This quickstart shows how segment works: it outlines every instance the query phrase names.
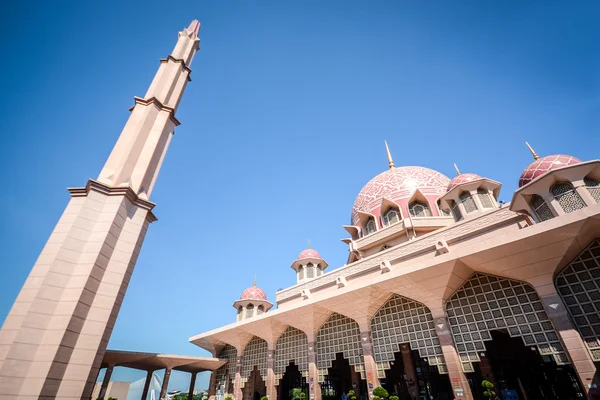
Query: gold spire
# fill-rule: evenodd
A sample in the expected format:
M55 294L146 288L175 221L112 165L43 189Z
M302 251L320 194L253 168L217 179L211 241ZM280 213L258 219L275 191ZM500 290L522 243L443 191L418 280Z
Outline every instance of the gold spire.
M526 144L533 156L534 160L538 160L540 157L538 155L529 144L528 142L525 142Z
M389 167L390 169L395 167L395 165L392 158L391 153L388 146L387 141L384 140L385 145L387 154L388 161L389 163Z
M454 166L457 173L457 175L461 175L461 173L456 163L454 163Z

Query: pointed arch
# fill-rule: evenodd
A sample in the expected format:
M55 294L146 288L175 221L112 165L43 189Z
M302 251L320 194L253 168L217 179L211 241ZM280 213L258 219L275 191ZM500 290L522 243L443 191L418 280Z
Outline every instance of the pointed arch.
M245 347L242 360L241 383L241 387L243 388L255 366L257 367L262 379L266 382L267 376L267 363L268 347L267 343L264 339L254 336Z
M308 342L307 335L302 331L293 327L288 327L281 336L277 340L275 355L275 385L278 385L280 380L285 372L288 365L293 361L298 367L298 369L305 378L308 378Z
M385 370L390 369L390 362L394 361L396 353L400 351L400 344L409 343L411 350L419 351L419 356L427 361L429 365L434 365L438 367L438 371L444 375L447 371L439 339L435 330L433 317L428 307L421 303L393 293L373 317L370 324L373 341L374 355L377 366L377 373L379 378L385 378Z
M479 352L485 351L484 341L492 341L491 330L505 329L511 337L520 337L526 346L535 347L541 355L552 356L558 365L568 364L569 360L560 341L559 337L545 311L543 305L534 288L527 283L506 278L476 272L447 300L446 305L449 326L465 372L474 372L472 363L480 361Z
M233 381L235 380L235 376L237 352L236 348L228 344L226 344L218 353L218 358L227 360L227 363L220 367L215 371L216 383L216 389L222 393L227 392L227 389L233 387Z
M317 367L319 371L319 381L324 383L324 378L336 357L336 353L343 353L343 355L361 376L364 380L364 368L362 358L362 347L360 339L360 329L358 323L352 319L337 313L333 313L318 330L316 338Z
M412 195L409 200L407 205L408 213L413 217L429 217L433 216L432 207L429 201L425 195L421 191L417 189Z

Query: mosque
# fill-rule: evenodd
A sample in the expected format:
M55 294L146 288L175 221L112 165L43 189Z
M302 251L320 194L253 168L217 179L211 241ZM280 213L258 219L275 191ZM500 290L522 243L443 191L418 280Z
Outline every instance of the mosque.
M474 173L459 173L452 180L437 171L421 166L395 166L386 142L389 168L369 181L357 195L343 242L350 246L347 263L332 271L316 249L305 248L290 265L298 283L275 294L276 310L257 284L245 290L234 303L235 323L189 338L191 342L228 361L212 375L209 392L219 400L229 395L235 399L255 400L263 396L287 400L293 388L303 389L313 400L338 399L352 389L362 398L372 398L373 388L380 386L403 399L485 399L480 382L488 379L501 399L596 399L600 354L600 160L582 161L566 154L540 156L527 144L534 160L523 171L510 205L498 202L501 183Z
M600 361L600 160L584 161L568 155L538 156L530 146L534 161L524 169L509 205L497 201L502 183L473 173L460 173L452 179L423 166L395 166L386 142L389 168L369 181L356 196L343 241L349 248L347 264L332 269L315 248L304 249L290 265L297 283L274 294L276 306L256 284L245 290L233 304L232 323L190 338L190 342L211 352L214 358L194 358L168 355L107 351L108 342L148 227L156 218L150 196L178 121L174 115L190 77L192 60L199 49L199 21L194 21L180 32L173 52L162 61L145 97L135 97L131 115L97 179L90 179L84 187L70 188L71 198L0 330L0 399L90 399L100 368L126 365L148 371L142 398L146 398L153 370L166 368L160 396L164 397L171 368L192 372L192 390L197 371L212 370L209 393L211 399L257 400L263 398L289 400L294 389L301 389L310 400L334 400L354 389L358 399L373 400L373 390L380 386L401 399L484 399L481 381L488 380L501 399L549 400L599 399L597 371Z

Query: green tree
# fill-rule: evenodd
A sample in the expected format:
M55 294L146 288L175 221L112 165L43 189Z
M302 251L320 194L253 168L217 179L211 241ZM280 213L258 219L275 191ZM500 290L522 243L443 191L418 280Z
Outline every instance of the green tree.
M378 387L373 390L374 400L383 400L388 398L389 396L389 392L388 394L387 390L382 387Z
M261 397L261 400L269 400L269 397L268 396L265 396Z

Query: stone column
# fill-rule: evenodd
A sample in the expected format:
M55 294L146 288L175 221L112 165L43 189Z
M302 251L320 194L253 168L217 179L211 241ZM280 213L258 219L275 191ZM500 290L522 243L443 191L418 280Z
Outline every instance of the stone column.
M478 195L477 189L474 189L469 192L471 195L473 199L478 210L479 211L483 211L484 209L482 202Z
M212 371L211 374L209 382L208 395L208 399L210 400L214 400L216 397L217 389L218 391L217 384L216 375L216 371Z
M439 339L449 376L455 400L473 400L473 398L468 381L462 369L462 365L457 351L455 347L449 325L445 316L434 317L436 332Z
M192 400L193 398L193 394L195 387L196 382L197 372L193 372L191 373L191 377L190 384L188 394L188 400ZM215 374L213 373L210 374L213 375ZM212 376L211 377L211 382L212 380Z
M144 386L142 394L141 400L146 400L148 395L149 387L151 383L153 375L153 371L147 371L147 375Z
M233 396L234 400L243 400L242 388L241 387L241 382L242 364L243 356L238 356L236 359L236 368L234 385Z
M597 204L596 200L593 197L586 187L585 183L582 178L582 180L572 182L573 185L576 192L582 199L587 206L592 206Z
M548 191L544 191L543 193L540 193L540 195L549 207L555 216L556 217L560 216L565 214L562 208L558 202L552 194Z
M595 396L600 394L598 388L592 388L592 384L600 385L600 382L595 381L596 368L592 360L588 350L579 333L573 325L569 317L568 312L559 295L555 293L541 297L542 302L546 311L561 339L576 372L577 373L588 398L599 398Z
M166 397L168 386L169 381L171 373L171 369L169 366L165 371L165 372L162 385L160 394L159 399L165 399Z
M417 399L419 396L419 391L418 380L415 367L411 349L409 344L403 344L400 346L404 368L404 371L407 377L407 384L409 393L412 398ZM408 384L412 381L412 385Z
M317 364L316 341L308 341L308 357L309 379L308 383L309 389L309 400L321 400L321 390L319 382L318 369Z
M373 389L381 385L377 376L377 372L375 360L374 358L373 347L370 331L366 330L361 330L360 336L363 353L363 364L365 369L365 373L367 382L367 390L368 398L371 399L373 398Z
M266 391L266 395L272 400L277 400L277 389L275 385L275 375L274 371L275 363L275 350L270 350L269 348L267 356L267 372Z
M108 385L110 381L114 367L114 366L111 365L106 368L106 370L102 383L98 398L103 399L104 399L105 396L107 391Z

